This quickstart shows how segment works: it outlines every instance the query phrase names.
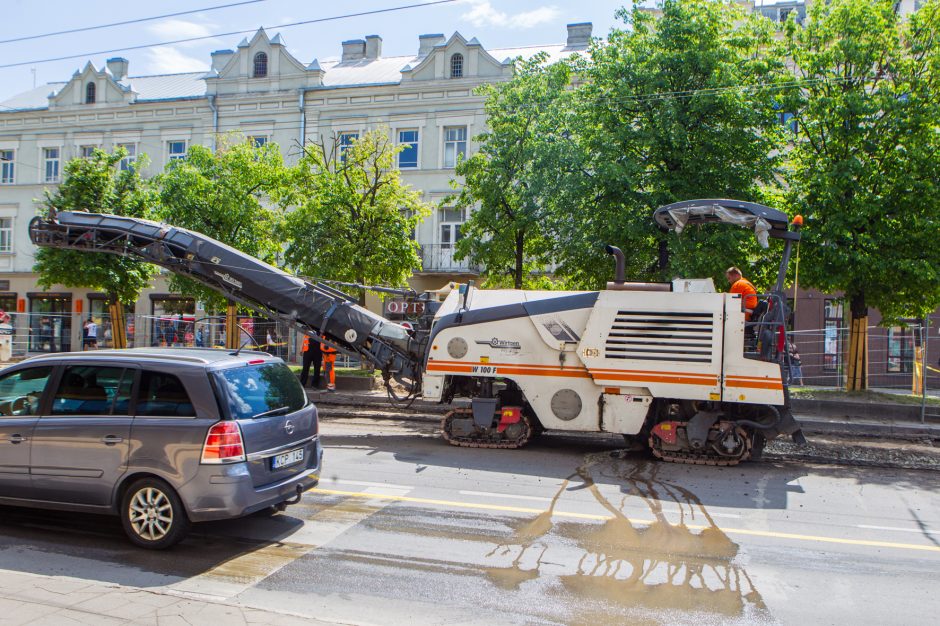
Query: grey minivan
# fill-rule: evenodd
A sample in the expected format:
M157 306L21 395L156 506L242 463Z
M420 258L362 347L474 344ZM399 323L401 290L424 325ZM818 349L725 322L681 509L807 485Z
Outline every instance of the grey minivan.
M125 532L136 546L164 549L183 539L192 522L240 517L269 507L280 508L298 501L302 492L318 484L322 456L317 413L292 371L281 360L260 352L199 349L159 349L153 348L54 354L34 357L0 371L0 504L115 514L120 515Z

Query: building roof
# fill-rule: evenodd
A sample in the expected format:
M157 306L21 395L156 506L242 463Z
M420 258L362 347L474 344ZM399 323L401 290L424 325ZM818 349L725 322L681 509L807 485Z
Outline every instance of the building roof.
M48 96L52 93L56 93L68 83L63 82L56 82L42 85L16 95L6 100L0 102L0 111L42 109L48 108Z
M134 77L125 78L122 82L129 83L133 90L138 94L137 101L149 101L203 97L207 91L204 79L205 72L201 72Z
M122 86L129 87L137 94L136 102L143 102L205 97L206 87L203 77L205 72L186 73L132 77L128 77L119 82ZM47 109L50 94L58 93L67 83L62 81L44 85L19 94L7 100L0 102L0 111Z
M323 86L329 88L362 86L401 83L403 68L416 66L424 57L410 56L396 56L342 62L337 60L320 62L319 66L323 71ZM137 94L135 102L148 102L197 98L206 96L206 71L174 74L128 77L118 82L124 87L128 87ZM48 95L57 92L69 83L56 81L19 94L0 102L0 112L48 109ZM543 51L548 53L548 62L556 62L585 48L568 48L562 44L547 45L492 49L486 52L500 63L518 57L529 58Z

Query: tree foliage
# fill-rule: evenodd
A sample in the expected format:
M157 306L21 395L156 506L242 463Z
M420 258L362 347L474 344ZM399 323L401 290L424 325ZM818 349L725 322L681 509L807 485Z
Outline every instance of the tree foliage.
M564 210L556 204L559 169L570 169L569 161L578 155L569 148L570 98L570 66L566 63L545 64L545 53L528 60L516 62L514 78L508 82L488 84L477 89L477 94L486 97L487 131L475 138L481 147L473 156L458 163L455 173L464 178L457 195L444 201L462 209L475 208L462 228L462 238L457 244L457 258L470 258L484 267L484 276L490 282L500 282L498 276L508 276L512 285L518 290L532 281L531 273L541 269L551 261L555 243L547 226L553 211Z
M210 148L198 145L191 146L185 159L170 161L163 173L155 178L160 200L159 218L167 223L205 234L250 255L275 265L282 248L276 231L283 216L280 201L285 195L284 187L287 180L287 173L278 145L270 143L258 148L237 134L223 138L214 154ZM210 309L221 310L226 302L218 292L188 278L173 274L170 278L171 289L204 300Z
M789 91L786 103L799 125L799 136L793 150L788 199L792 210L806 216L804 275L809 284L827 292L844 291L855 318L865 317L869 306L875 306L888 318L925 315L940 304L940 248L935 244L940 227L940 179L937 167L940 143L940 3L932 1L907 18L898 17L892 0L834 0L812 4L805 26L789 23L786 35L787 51L797 67L800 86Z
M135 168L120 171L117 166L127 153L122 147L111 154L96 149L90 158L74 158L65 165L63 182L56 190L46 191L42 210L47 214L51 211L85 211L141 218L151 218L156 196L147 183L140 178L138 171L146 166L146 155L139 156ZM116 299L126 303L135 303L141 291L149 285L156 271L155 266L130 258L113 255L40 247L36 252L34 269L38 274L38 285L47 289L58 283L68 287L84 287L107 293L112 302Z
M559 270L584 286L600 286L611 275L612 263L604 256L602 243L612 243L625 249L629 276L666 281L677 275L720 276L729 265L740 265L757 283L767 282L776 266L748 232L732 228L687 229L681 237L661 232L653 225L652 212L658 206L680 200L714 197L760 201L776 183L782 134L775 107L774 86L789 76L775 47L773 26L770 21L746 11L736 3L704 0L666 0L659 18L638 8L619 13L630 28L613 30L606 41L595 44L576 70L584 82L578 90L576 117L581 127L574 137L586 160L582 169L567 176L560 188L569 198L557 221L561 249Z
M420 200L420 193L403 184L393 162L399 149L390 142L388 129L381 128L367 133L345 147L337 137L306 145L300 162L291 170L289 202L297 208L286 217L283 232L287 246L285 256L288 265L298 273L318 278L373 284L402 285L422 263L412 234L418 223L429 214L429 208Z

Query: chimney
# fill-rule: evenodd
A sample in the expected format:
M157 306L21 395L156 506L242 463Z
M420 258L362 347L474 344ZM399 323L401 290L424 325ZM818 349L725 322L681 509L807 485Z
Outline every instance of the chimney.
M353 61L365 58L366 41L359 39L355 40L350 40L342 42L342 57L341 62Z
M126 58L118 57L107 59L106 64L108 69L113 76L115 80L119 81L127 77L128 73L129 62Z
M586 47L590 44L593 26L592 22L586 22L582 23L567 24L567 40L566 47L571 48Z
M424 34L419 36L419 48L418 57L426 57L431 51L435 45L445 42L445 36L442 34Z
M381 57L382 47L382 38L377 35L368 35L365 39L366 43L365 50L365 58L372 60L377 59Z
M224 66L228 63L229 59L234 55L234 51L228 49L223 50L217 50L211 53L211 57L212 63L211 68L217 72L220 72Z

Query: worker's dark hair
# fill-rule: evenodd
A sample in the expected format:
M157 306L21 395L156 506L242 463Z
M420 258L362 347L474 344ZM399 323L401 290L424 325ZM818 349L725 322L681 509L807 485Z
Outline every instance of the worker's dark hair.
M725 271L726 275L729 274L735 274L743 277L743 274L740 269L735 266L731 266Z

